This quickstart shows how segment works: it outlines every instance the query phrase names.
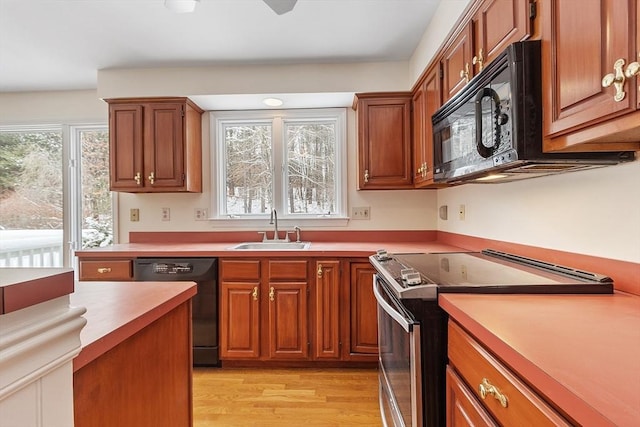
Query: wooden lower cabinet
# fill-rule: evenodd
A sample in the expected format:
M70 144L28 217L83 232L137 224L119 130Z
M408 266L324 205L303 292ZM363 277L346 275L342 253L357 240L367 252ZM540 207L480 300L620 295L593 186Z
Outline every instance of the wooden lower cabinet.
M376 305L372 289L373 267L366 261L352 262L347 259L292 258L274 259L265 258L245 259L220 259L220 348L222 361L278 361L377 362L377 324Z
M449 321L448 334L448 350L449 364L447 372L447 426L490 426L494 425L519 426L568 426L573 425L558 412L536 391L532 389L519 378L517 373L504 365L498 360L477 341L463 330L456 322Z
M378 355L377 303L373 291L373 277L376 271L368 261L350 262L349 304L345 316L348 320L350 342L348 356L352 360L377 361Z
M446 373L446 418L448 427L479 427L486 426L495 427L497 425L451 366L447 366Z

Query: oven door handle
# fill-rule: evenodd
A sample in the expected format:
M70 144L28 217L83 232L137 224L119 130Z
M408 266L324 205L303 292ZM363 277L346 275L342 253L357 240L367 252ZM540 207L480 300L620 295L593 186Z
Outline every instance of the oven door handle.
M380 292L379 287L378 279L374 277L373 285L373 289L374 295L380 308L381 308L391 317L407 332L411 332L413 322L408 321L405 317L396 310L387 302L384 299Z

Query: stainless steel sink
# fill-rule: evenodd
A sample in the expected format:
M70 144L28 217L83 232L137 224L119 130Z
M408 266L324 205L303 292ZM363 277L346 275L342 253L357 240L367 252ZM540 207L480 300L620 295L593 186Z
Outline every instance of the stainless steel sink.
M310 242L296 242L274 241L269 241L265 242L246 242L238 244L230 248L234 250L269 250L273 251L284 250L305 250L309 248L311 244Z

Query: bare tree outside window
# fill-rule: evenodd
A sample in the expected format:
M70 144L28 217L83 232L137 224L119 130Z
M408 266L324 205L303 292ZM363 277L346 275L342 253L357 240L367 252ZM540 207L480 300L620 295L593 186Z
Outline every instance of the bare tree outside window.
M342 218L346 216L346 190L339 184L346 181L346 110L335 109L246 111L212 112L212 120L214 124L212 152L216 161L212 166L213 186L217 192L213 209L218 219L252 219L269 215L272 209L277 209L280 218L313 220L317 219Z
M325 214L335 211L335 123L290 124L286 126L287 149L288 189L288 213Z

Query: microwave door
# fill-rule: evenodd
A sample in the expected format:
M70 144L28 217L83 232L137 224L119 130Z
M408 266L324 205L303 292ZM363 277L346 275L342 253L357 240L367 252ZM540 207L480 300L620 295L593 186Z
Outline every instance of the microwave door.
M479 155L484 158L489 158L495 153L498 147L500 139L500 127L506 123L508 119L506 115L501 113L500 109L501 101L500 97L496 91L490 87L485 87L477 92L475 99L475 146ZM489 108L485 108L488 104Z

